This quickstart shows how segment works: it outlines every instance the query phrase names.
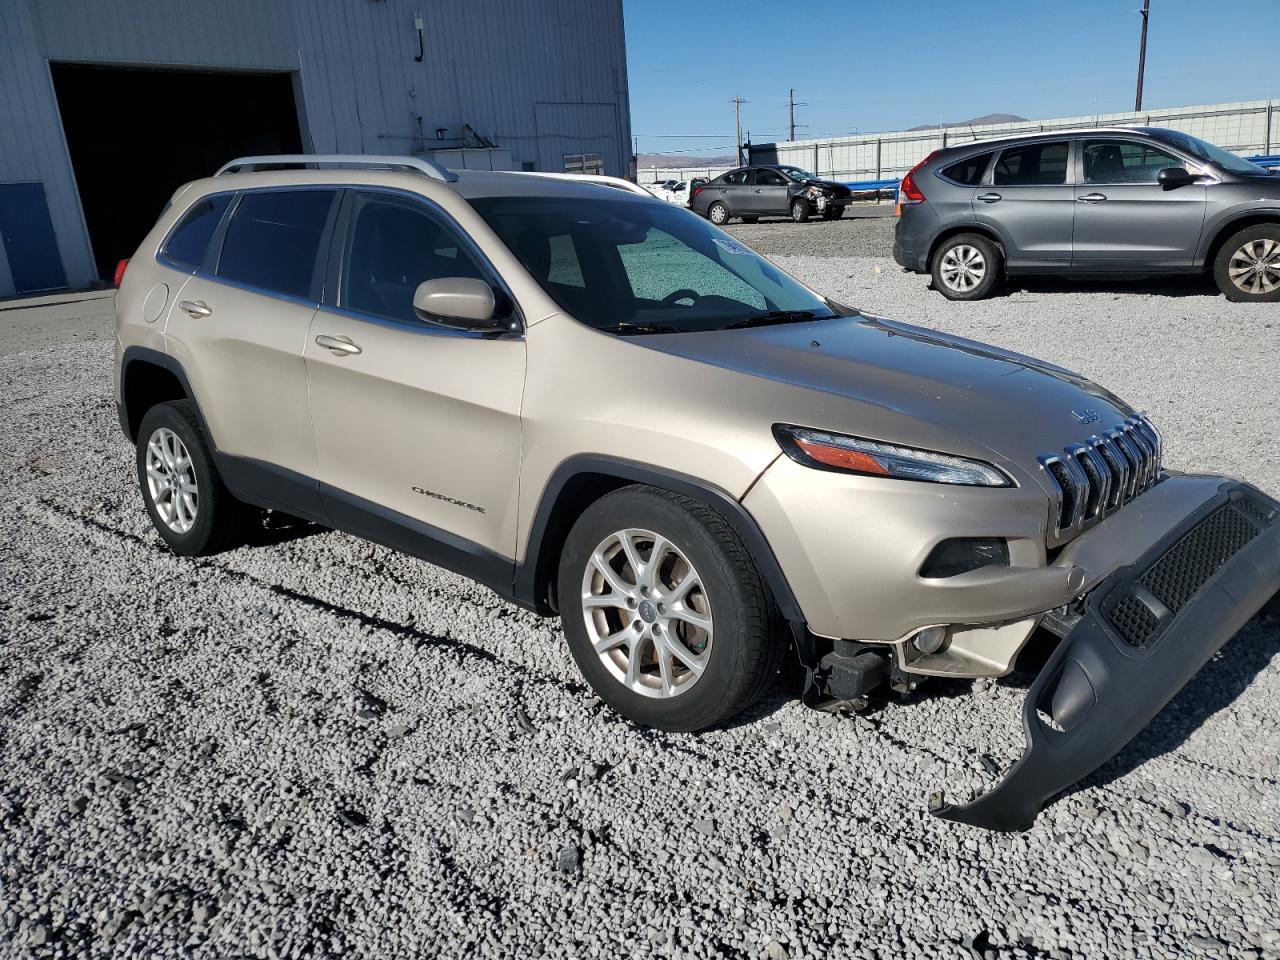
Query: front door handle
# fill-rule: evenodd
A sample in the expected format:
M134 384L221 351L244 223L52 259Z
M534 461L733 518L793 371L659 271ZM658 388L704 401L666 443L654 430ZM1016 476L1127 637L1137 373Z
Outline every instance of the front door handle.
M988 204L997 202L1001 200L1002 196L997 193L987 193L977 197L978 200Z
M189 300L185 300L178 303L179 308L194 318L205 318L211 316L213 311L204 301L200 300L193 301Z
M362 348L346 336L336 336L320 335L315 338L316 344L327 349L336 356L356 355L362 353Z
M1106 195L1097 192L1076 197L1078 202L1093 204L1099 203L1107 200Z

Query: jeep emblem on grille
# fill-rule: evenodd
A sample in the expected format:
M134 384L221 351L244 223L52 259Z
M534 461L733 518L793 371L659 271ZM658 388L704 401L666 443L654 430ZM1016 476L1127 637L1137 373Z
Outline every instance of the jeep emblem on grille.
M1088 424L1098 422L1101 418L1100 414L1091 409L1086 408L1081 410L1072 410L1071 413L1081 424Z

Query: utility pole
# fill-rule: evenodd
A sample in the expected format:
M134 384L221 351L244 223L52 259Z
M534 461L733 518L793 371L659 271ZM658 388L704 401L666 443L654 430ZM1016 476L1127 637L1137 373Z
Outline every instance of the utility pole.
M794 96L795 92L793 88L789 90L789 140L794 142L797 125L795 119L795 108L798 106L807 106L806 103L795 101Z
M735 147L738 165L743 165L740 109L742 105L749 102L740 97L740 95L736 95L730 102L735 105Z
M1142 111L1144 73L1145 69L1145 60L1149 19L1150 0L1144 0L1143 7L1140 13L1142 17L1142 23L1135 106L1135 111Z

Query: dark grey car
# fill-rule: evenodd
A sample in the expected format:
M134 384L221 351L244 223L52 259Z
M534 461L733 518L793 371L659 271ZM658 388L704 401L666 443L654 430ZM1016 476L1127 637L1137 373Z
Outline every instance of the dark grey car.
M1212 272L1220 289L1232 301L1280 302L1280 176L1187 134L1160 128L1094 128L971 143L933 153L902 179L893 258L907 270L932 274L935 287L949 299L970 300L988 296L1005 275L1041 274L1121 276Z
M723 225L733 217L739 217L745 222L754 222L763 216L789 216L796 222L803 222L816 215L828 220L840 218L852 198L852 191L844 184L821 179L800 168L787 165L759 165L735 169L703 184L691 193L690 208L718 225Z

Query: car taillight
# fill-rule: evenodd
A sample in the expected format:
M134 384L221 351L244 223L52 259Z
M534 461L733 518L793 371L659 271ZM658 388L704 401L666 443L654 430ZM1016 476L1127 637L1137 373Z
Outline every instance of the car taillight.
M119 261L115 269L113 284L118 289L124 277L130 259L127 258Z
M933 151L917 164L904 176L900 182L896 211L897 215L901 215L902 207L917 204L924 202L925 197L915 182L914 175L920 168L926 164L936 155L937 151Z

